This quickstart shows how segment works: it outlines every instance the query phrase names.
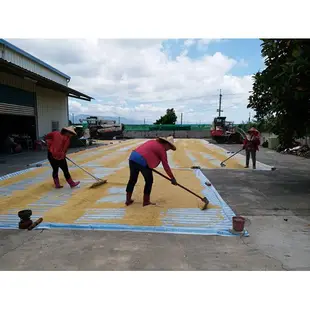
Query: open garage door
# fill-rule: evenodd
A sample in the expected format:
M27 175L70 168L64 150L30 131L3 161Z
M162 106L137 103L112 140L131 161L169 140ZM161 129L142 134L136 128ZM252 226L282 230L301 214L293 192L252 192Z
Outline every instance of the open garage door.
M0 84L0 153L7 152L7 150L5 142L9 136L22 137L15 139L21 141L15 142L21 145L25 149L27 149L28 145L22 141L36 140L36 102L36 95L34 92L30 92L14 87L2 84Z
M10 151L7 144L7 140L9 136L13 138L15 142L21 146L23 150L29 150L29 147L33 148L33 143L36 139L36 120L34 116L14 115L9 114L5 115L0 114L0 154L7 153Z

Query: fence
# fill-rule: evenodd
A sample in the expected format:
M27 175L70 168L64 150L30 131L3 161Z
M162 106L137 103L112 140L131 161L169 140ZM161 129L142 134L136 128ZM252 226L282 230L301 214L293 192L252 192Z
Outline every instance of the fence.
M207 124L191 125L145 125L141 124L143 125L124 125L124 130L127 132L132 132L144 131L142 132L151 131L196 131L209 130L211 129L211 125Z
M123 134L125 138L153 138L165 136L173 136L176 138L209 138L211 137L210 130L190 131L183 130L181 131L156 131L152 130L154 131L124 131L124 134Z

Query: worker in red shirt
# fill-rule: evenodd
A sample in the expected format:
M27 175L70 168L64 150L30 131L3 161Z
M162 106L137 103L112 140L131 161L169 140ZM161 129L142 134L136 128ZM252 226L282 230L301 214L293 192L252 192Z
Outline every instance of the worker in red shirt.
M246 164L245 168L249 168L249 166L250 156L252 159L253 169L256 169L256 152L259 151L260 140L259 136L259 132L253 127L248 131L248 135L244 141L243 146L246 152Z
M176 147L174 144L173 137L169 137L167 138L158 138L154 140L147 141L132 152L129 159L130 177L127 185L126 192L126 205L128 206L133 203L132 196L133 191L138 179L139 173L141 172L143 176L145 181L143 201L143 206L154 205L150 200L150 196L152 188L153 182L153 174L152 169L157 167L161 162L167 174L170 178L173 185L177 185L177 182L169 166L167 156L167 151L171 150L175 151Z
M80 184L80 182L74 182L71 177L68 167L66 159L66 154L70 144L70 138L77 135L73 127L71 126L69 127L65 127L60 131L55 131L50 133L45 136L45 139L47 143L48 149L48 159L51 165L53 170L52 174L55 186L58 189L64 187L60 185L59 176L58 178L59 167L63 172L66 180L72 189Z

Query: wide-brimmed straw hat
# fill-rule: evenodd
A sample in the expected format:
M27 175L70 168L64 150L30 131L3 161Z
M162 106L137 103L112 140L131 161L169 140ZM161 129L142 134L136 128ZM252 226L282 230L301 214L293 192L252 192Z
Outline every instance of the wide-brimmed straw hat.
M172 150L175 151L176 149L176 147L174 143L174 138L171 136L167 137L161 137L157 138L159 139L166 142L170 145Z
M68 126L70 127L65 127L61 129L65 131L66 131L74 135L78 135L77 134L73 126Z
M252 133L257 136L259 135L259 131L255 128L253 127L249 129L248 132L249 134Z
M253 127L249 129L248 132L258 132L256 128Z

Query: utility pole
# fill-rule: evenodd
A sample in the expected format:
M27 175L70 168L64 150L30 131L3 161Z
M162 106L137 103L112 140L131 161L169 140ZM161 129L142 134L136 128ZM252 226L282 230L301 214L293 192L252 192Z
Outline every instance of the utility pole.
M146 122L145 121L145 117L144 120L144 126Z
M183 123L183 113L181 113L181 126Z
M249 117L248 121L250 124L251 120L251 112L249 112Z
M219 109L218 107L217 112L220 114L218 116L220 117L221 116L221 112L223 112L223 110L221 110L222 100L222 95L221 90L220 88L219 101Z

